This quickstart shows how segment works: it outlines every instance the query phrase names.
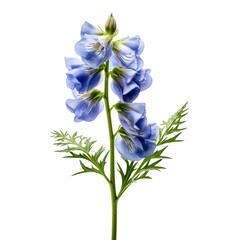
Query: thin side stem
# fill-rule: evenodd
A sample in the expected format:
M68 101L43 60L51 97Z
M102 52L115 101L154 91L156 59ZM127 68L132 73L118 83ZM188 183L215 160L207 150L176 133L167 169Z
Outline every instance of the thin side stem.
M118 202L116 194L115 175L115 166L114 147L114 137L112 123L111 115L111 111L109 105L108 85L109 75L109 61L107 61L105 67L105 76L104 95L104 99L106 112L108 125L109 132L110 150L110 182L109 182L111 194L112 206L112 240L116 240L117 238L117 202Z

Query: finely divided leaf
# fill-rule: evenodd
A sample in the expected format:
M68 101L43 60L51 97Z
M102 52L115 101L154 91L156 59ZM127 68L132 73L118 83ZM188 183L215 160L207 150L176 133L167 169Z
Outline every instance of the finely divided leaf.
M74 174L72 175L77 175L83 173L90 172L94 172L100 174L108 181L109 181L104 171L104 169L106 162L107 157L109 152L106 153L102 160L100 160L100 158L102 154L105 150L106 149L102 146L94 153L92 153L93 144L97 141L93 141L89 138L82 136L78 136L77 132L75 132L72 136L67 132L61 132L53 131L52 136L55 140L55 145L63 147L66 147L63 149L55 151L58 152L63 152L71 154L63 157L66 158L75 158L84 160L89 162L92 165L90 167L86 166L82 161L80 161L80 165L83 171Z

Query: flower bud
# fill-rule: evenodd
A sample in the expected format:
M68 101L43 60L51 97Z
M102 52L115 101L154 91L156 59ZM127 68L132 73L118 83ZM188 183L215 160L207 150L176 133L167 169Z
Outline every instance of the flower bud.
M116 31L116 21L112 13L111 14L107 20L105 26L105 30L108 34L113 35Z

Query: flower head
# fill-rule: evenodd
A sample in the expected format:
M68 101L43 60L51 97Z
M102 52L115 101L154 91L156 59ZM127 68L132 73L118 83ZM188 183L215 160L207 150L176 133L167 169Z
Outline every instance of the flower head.
M133 134L140 134L144 132L147 122L145 106L145 103L125 103L119 102L114 106L118 113L121 124L128 133Z
M112 90L119 98L121 102L133 102L138 96L140 92L140 88L138 84L134 81L132 81L133 78L136 73L134 70L130 69L125 69L121 67L115 67L111 72L111 76L113 80L111 86Z
M111 87L113 91L119 98L121 102L133 102L138 96L140 92L148 88L152 83L152 79L150 75L150 69L141 69L141 70L137 72L131 69L129 69L121 67L115 67L111 72L111 76L113 80Z
M141 40L139 36L137 36L130 38L128 37L114 42L113 45L113 52L112 56L110 60L112 67L121 66L132 69L137 71L141 69L143 66L143 62L140 56L144 48L144 44L142 40Z
M103 74L102 73L103 67L98 68L100 69L95 69L90 67L85 64L83 64L81 60L77 58L65 58L65 63L68 70L69 70L67 74L67 86L72 90L76 89L77 92L81 94L84 93L88 92L100 84L103 78Z
M70 111L75 114L74 122L78 122L85 121L89 122L94 120L102 111L104 107L104 104L102 99L104 94L100 91L96 89L95 89L91 91L91 92L81 95L76 99L69 99L66 101L66 105L69 110Z
M152 140L139 136L131 135L128 133L123 129L121 129L119 134L117 134L115 141L115 145L118 151L122 157L128 160L134 161L138 161L142 159L150 156L154 153L156 146L156 145Z
M112 46L111 37L108 35L103 36L91 35L85 34L81 40L80 41L76 43L75 48L76 53L81 57L84 63L93 68L97 69L103 63L107 61L111 57L112 51Z

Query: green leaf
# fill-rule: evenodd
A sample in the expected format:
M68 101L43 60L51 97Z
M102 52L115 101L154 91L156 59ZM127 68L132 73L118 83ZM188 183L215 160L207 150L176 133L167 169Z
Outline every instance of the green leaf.
M160 145L173 142L180 142L184 140L177 140L178 136L183 132L181 132L175 135L175 136L170 138L166 138L162 141L158 144Z
M156 142L157 146L159 146L163 144L174 142L179 142L183 140L177 140L177 138L182 132L182 131L186 129L187 128L181 128L179 127L187 121L183 121L182 118L188 114L187 111L188 110L186 107L188 103L187 101L179 110L168 119L168 121L163 121L161 125L163 126L159 128L160 133L157 141ZM177 133L176 135L172 137L167 137L170 135L175 133Z
M92 166L90 167L92 168L90 168L85 165L84 165L82 161L80 161L80 164L82 168L84 171L85 172L94 172L100 174L101 174L99 170L98 170Z
M58 131L53 131L52 136L55 140L55 145L59 146L60 147L64 147L63 149L55 151L58 152L63 152L71 154L67 156L64 156L64 158L73 158L82 159L91 163L91 168L87 167L81 160L80 162L81 168L84 170L73 175L75 175L87 172L94 172L100 174L108 181L109 181L104 171L104 167L106 163L106 159L108 154L108 151L104 156L103 160L99 160L100 157L105 150L103 146L98 149L95 153L91 153L93 146L96 141L92 141L91 138L89 138L82 136L78 136L77 132L75 132L72 136L67 132Z
M84 171L80 171L82 172L78 172L74 174L71 175L73 176L78 175L83 173L87 173Z
M133 181L133 178L131 178L133 174L136 169L136 164L137 166L138 162L130 161L123 158L122 158L124 161L126 165L126 168L125 173L119 163L117 161L118 168L118 172L120 173L122 180L122 184L120 192L122 191L126 191L124 189L128 188L128 186L130 186Z
M101 155L105 150L105 149L102 145L97 152L93 155L93 157L95 161L99 161L98 160Z
M65 156L62 158L77 158L89 160L89 158L86 154L82 153L76 154L74 152L70 152L71 156Z
M100 161L99 160L99 164L103 171L104 171L104 168L106 164L106 160L108 155L110 151L108 151L105 155L103 159Z

